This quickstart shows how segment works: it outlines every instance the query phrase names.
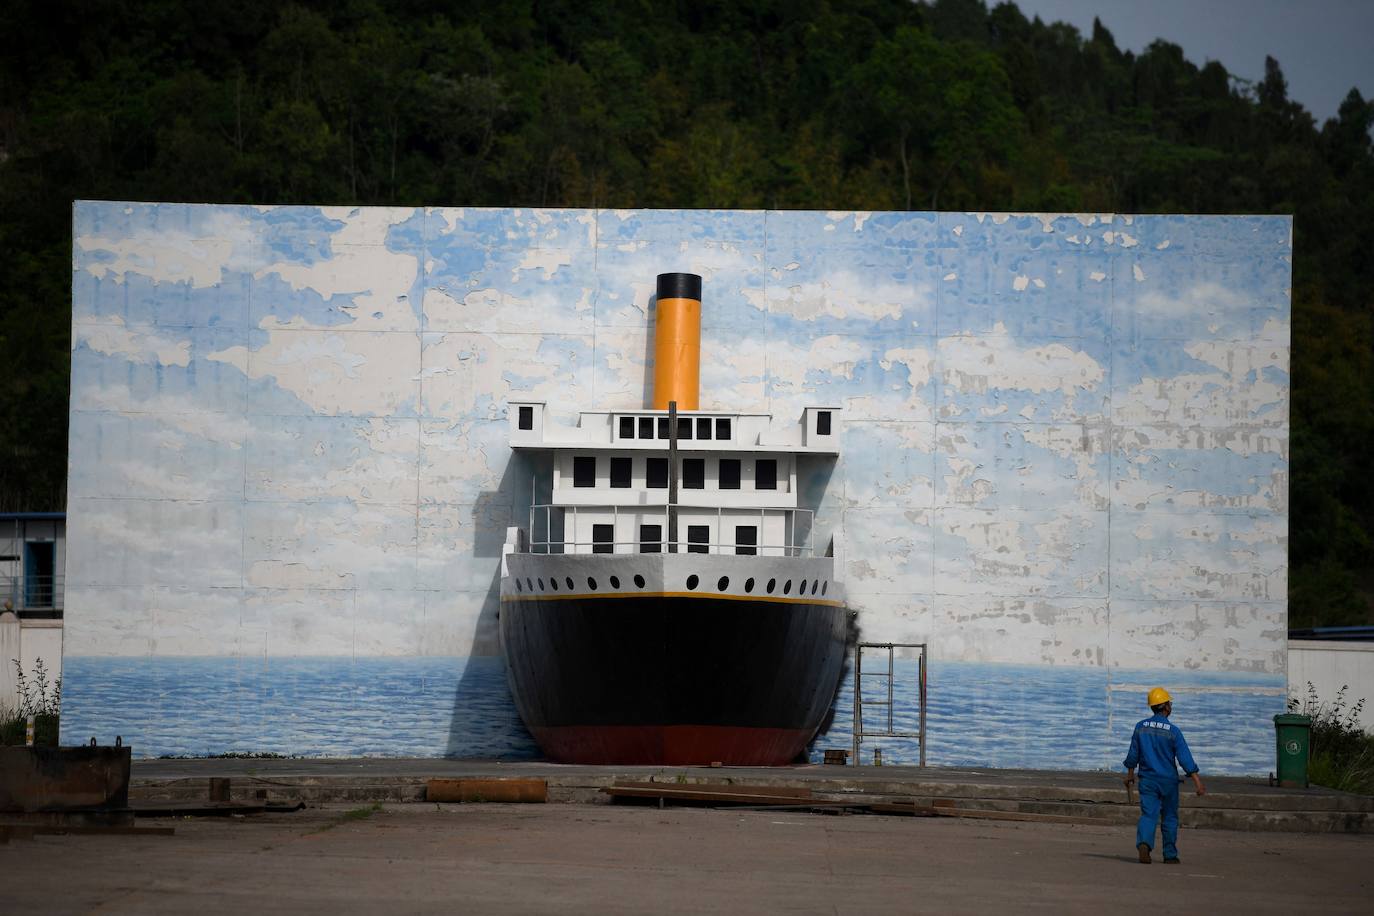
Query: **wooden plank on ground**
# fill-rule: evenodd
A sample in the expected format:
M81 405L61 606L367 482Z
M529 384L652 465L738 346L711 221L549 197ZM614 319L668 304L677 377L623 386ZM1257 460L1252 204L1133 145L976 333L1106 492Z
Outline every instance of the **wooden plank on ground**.
M645 786L627 786L615 785L603 788L602 792L616 798L640 798L702 802L720 804L742 804L762 806L788 805L831 806L843 806L847 803L812 800L808 791L805 795L785 795L751 792L749 787L734 787L728 791L721 788L707 787L666 786L659 784Z
M755 796L774 796L792 798L812 798L812 790L808 787L787 787L763 785L710 783L704 784L672 783L619 780L612 784L616 788L639 788L659 790L678 790L702 792L717 792L729 794L747 794Z

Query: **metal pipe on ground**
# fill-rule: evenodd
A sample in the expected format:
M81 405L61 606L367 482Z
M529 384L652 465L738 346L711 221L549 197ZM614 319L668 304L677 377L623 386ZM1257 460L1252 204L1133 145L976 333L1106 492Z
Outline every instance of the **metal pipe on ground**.
M431 802L490 803L543 803L547 801L547 784L545 780L522 778L449 779L436 778L426 781L426 800Z

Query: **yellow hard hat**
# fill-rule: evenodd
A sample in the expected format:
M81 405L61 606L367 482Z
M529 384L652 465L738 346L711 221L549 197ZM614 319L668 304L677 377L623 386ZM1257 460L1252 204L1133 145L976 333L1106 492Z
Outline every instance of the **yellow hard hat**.
M1167 702L1171 702L1171 696L1163 687L1155 687L1149 691L1148 696L1147 705L1153 707Z

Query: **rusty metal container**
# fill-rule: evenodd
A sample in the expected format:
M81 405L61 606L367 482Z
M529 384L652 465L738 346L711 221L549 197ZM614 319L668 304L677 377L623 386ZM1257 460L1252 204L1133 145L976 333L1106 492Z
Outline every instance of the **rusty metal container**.
M128 792L131 768L131 748L122 746L36 747L0 747L0 813L121 810L128 808Z

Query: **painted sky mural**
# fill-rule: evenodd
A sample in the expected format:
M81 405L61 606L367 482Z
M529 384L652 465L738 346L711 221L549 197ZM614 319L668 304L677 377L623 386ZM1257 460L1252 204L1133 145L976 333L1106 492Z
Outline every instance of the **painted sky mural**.
M536 754L506 695L495 626L500 549L508 526L525 524L533 467L506 447L508 397L545 399L552 416L574 423L578 409L644 407L651 370L654 281L660 271L703 275L702 408L768 412L789 427L809 404L843 408L844 457L812 468L801 490L818 509L819 544L831 537L866 639L930 644L933 764L1105 767L1117 765L1149 685L1168 684L1202 766L1214 772L1265 772L1285 689L1291 220L1273 217L275 207L77 202L74 212L72 390L64 741L119 734L140 753L446 754L520 757ZM1053 748L1026 710L1039 709L1072 737L1072 749ZM833 729L816 746L848 747L847 687Z

